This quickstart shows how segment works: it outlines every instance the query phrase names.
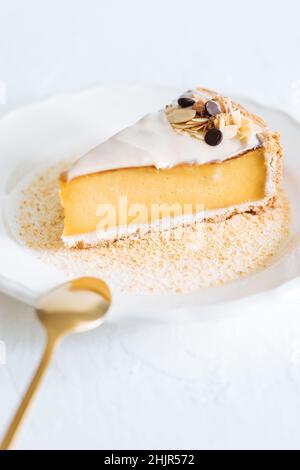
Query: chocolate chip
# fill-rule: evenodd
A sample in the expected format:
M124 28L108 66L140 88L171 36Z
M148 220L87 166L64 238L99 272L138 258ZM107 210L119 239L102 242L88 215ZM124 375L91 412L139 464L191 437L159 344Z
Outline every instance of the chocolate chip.
M205 141L208 145L212 146L216 146L220 144L221 143L223 139L223 135L221 131L219 129L213 128L211 129L209 129L205 135Z
M205 111L208 116L216 116L216 115L221 113L221 110L217 102L210 100L205 103Z
M181 108L186 108L195 104L195 100L193 98L185 96L183 96L179 98L178 101L179 106L183 107Z

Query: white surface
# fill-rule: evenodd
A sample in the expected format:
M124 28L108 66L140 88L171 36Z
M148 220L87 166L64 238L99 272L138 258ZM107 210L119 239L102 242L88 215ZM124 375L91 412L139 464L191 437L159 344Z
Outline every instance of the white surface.
M299 366L300 346L299 295L296 288L291 295L289 290L266 303L261 301L232 305L232 309L238 316L210 322L150 325L127 322L104 326L101 330L68 339L59 352L19 443L21 448L134 448L138 447L255 448L299 448L300 414ZM0 113L50 94L82 88L93 84L142 80L156 81L186 88L196 82L222 90L250 96L289 110L296 115L300 115L300 61L297 60L300 34L298 29L299 7L295 1L264 3L255 0L243 11L237 1L215 2L213 14L211 4L203 2L154 1L148 4L136 1L116 2L47 0L43 1L0 1L1 29L0 79L7 82L7 105L0 105ZM0 338L7 345L7 366L0 366L1 395L0 424L3 431L14 408L17 404L41 351L42 337L29 309L1 295ZM211 306L207 315L218 313ZM245 20L252 34L247 34Z
M299 448L300 394L300 347L299 304L288 300L280 303L277 298L275 303L267 308L264 304L239 307L238 316L230 320L190 324L147 325L127 322L117 325L105 325L96 331L69 338L59 350L18 443L18 448L206 448ZM5 300L1 295L1 334L7 341L7 366L1 366L1 399L0 422L3 430L17 404L41 352L42 336L39 327L32 318L30 309L22 308L14 300Z

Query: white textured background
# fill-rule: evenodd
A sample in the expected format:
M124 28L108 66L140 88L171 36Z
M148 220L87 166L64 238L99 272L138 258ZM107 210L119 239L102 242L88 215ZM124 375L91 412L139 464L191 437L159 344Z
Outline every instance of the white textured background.
M300 303L293 298L271 305L232 306L232 310L241 310L236 317L219 321L181 324L149 325L139 324L105 325L101 330L68 339L59 351L19 442L21 448L300 448ZM300 114L300 3L295 1L198 1L84 0L0 0L0 100L6 82L6 104L0 104L0 113L56 93L68 92L95 85L144 80L187 87L198 83L222 90L247 95ZM38 360L42 346L42 335L30 309L0 295L0 340L6 344L6 365L0 365L0 431L3 432Z

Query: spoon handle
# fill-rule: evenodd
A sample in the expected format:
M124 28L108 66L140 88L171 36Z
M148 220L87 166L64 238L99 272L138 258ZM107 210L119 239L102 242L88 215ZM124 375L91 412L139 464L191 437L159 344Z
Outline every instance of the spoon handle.
M53 353L57 344L59 337L58 335L49 335L47 339L47 343L42 357L40 363L23 399L13 419L12 420L0 446L0 450L7 450L11 449L21 425L37 391L52 359Z

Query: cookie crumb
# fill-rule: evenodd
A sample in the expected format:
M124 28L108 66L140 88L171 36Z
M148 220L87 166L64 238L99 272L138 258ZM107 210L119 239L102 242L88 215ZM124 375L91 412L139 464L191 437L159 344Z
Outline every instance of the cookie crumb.
M67 169L69 163L60 163L35 177L29 186L21 191L17 227L15 236L42 261L59 269L69 276L75 277L85 275L101 277L119 291L134 293L160 293L191 292L235 280L268 265L272 259L287 239L289 234L289 206L286 196L281 192L275 206L257 214L245 213L236 215L222 222L198 223L189 227L179 228L181 236L176 236L176 228L169 237L167 233L150 233L140 238L130 238L106 245L87 249L67 249L60 239L63 228L63 214L59 199L58 188L58 176Z

